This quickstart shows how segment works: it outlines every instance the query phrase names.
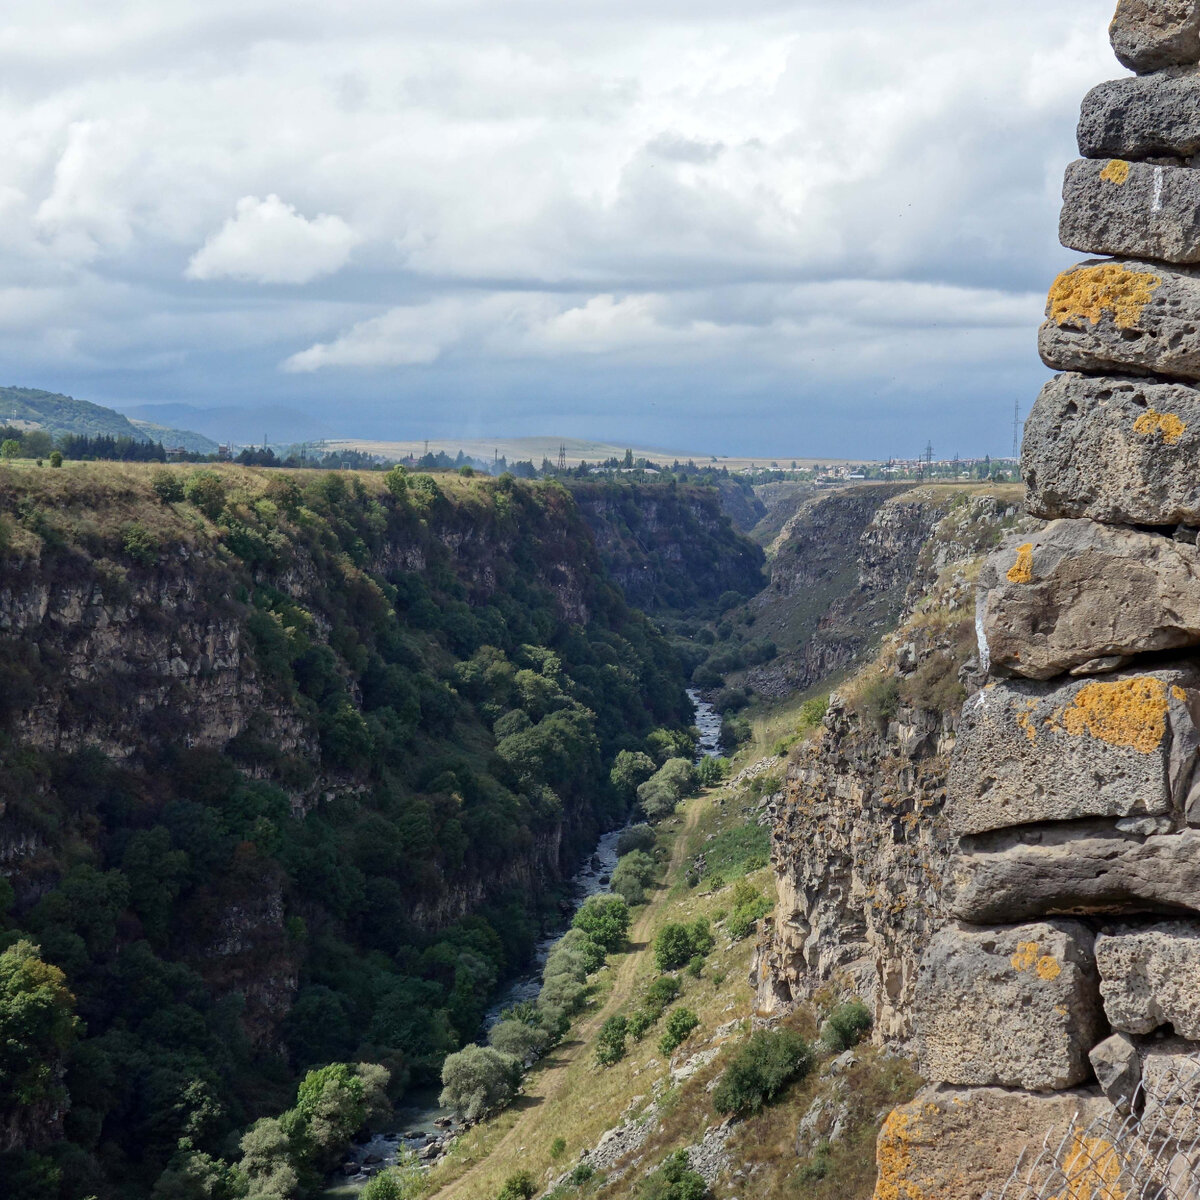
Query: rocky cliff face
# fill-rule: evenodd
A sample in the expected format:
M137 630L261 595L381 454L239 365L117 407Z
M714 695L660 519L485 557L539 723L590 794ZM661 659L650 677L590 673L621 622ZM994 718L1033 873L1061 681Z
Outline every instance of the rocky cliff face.
M769 588L750 605L756 616L756 632L770 636L781 652L773 662L749 671L746 683L763 696L780 697L805 689L863 657L936 580L940 571L950 562L995 543L1000 531L1015 518L1017 497L1006 492L972 495L960 489L882 485L854 488L810 501L788 522L774 546Z

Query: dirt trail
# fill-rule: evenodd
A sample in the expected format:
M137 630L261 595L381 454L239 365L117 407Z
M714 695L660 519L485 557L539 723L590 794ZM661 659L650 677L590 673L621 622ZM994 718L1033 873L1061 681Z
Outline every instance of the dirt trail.
M528 1106L505 1136L492 1147L489 1157L514 1144L524 1144L539 1118L539 1109L548 1101L556 1098L568 1084L568 1072L581 1055L589 1052L591 1041L605 1020L629 998L640 954L630 953L624 955L614 977L613 987L606 1004L570 1031L570 1046L560 1046L552 1055L553 1061L525 1079L525 1095ZM698 823L704 803L703 797L693 800L687 807L684 823L674 841L666 875L666 888L670 887L676 878L686 856L688 835ZM639 943L646 941L665 895L665 889L646 908L630 931L630 942ZM470 1186L476 1169L485 1165L489 1159L483 1158L457 1180L431 1194L439 1200L461 1200Z

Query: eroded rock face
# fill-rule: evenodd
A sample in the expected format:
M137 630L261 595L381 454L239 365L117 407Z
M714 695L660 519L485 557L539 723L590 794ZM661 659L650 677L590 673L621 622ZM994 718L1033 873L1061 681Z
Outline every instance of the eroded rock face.
M920 1072L926 1078L961 1086L1016 1086L1032 1091L1063 1090L1089 1078L1088 1052L1095 1043L1102 1020L1090 929L1074 921L1053 921L1006 928L947 927L934 936L922 962L914 1004L917 1021Z
M1085 822L997 833L966 840L952 865L954 888L948 907L958 919L982 924L1028 919L1045 914L1111 914L1200 912L1200 832L1189 828L1178 833L1150 832L1165 819L1144 818L1120 822Z
M1156 534L1104 526L1082 520L1053 521L1028 541L1011 541L989 559L980 577L980 622L993 669L1034 679L1049 679L1100 658L1169 650L1200 644L1200 550Z
M998 1195L1009 1179L1024 1147L1059 1143L1077 1112L1084 1124L1105 1109L1105 1099L1092 1090L1067 1091L1054 1096L1022 1094L999 1088L961 1088L934 1086L924 1089L913 1101L894 1110L886 1120L876 1149L879 1174L873 1200L977 1200L986 1195Z
M1151 159L1189 159L1200 152L1200 80L1194 68L1173 68L1164 72L1143 76L1106 81L1096 87L1084 98L1078 130L1079 151L1084 158Z
M1026 423L1022 454L1022 471L1027 487L1027 507L1032 514L1048 519L1084 517L1111 524L1200 526L1200 475L1194 467L1200 456L1200 389L1186 384L1154 380L1088 376L1071 373L1057 376L1044 387Z
M1194 63L1200 59L1200 13L1194 0L1120 0L1110 28L1110 37L1114 52L1122 65L1140 73L1154 71L1175 65Z
M1064 246L1085 253L1144 257L1176 264L1200 263L1200 181L1193 169L1132 162L1121 159L1079 159L1068 167L1065 175L1059 237Z
M1045 321L1039 333L1039 350L1045 364L1056 370L1138 375L1152 373L1192 380L1200 377L1200 274L1184 268L1173 268L1134 259L1092 260L1085 261L1059 275L1050 290Z
M1100 988L1106 1016L1114 1029L1133 1034L1148 1034L1169 1023L1180 1036L1200 1041L1200 932L1195 925L1181 922L1166 922L1146 928L1125 927L1097 936L1096 959L1101 979Z
M1021 682L990 685L966 704L949 772L947 814L956 834L978 834L1020 825L1095 817L1166 816L1188 812L1200 740L1200 676L1192 666L1144 673L1125 672L1111 678L1072 681L1058 686Z

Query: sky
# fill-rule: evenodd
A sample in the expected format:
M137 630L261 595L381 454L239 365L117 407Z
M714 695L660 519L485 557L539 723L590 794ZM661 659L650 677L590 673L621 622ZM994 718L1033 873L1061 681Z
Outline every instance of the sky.
M1106 42L1113 0L1007 0L1001 5L929 0L104 0L6 0L0 45L0 382L60 391L124 409L178 416L180 405L267 413L287 438L286 410L333 437L579 436L709 455L912 457L930 441L938 456L1010 453L1014 403L1026 413L1048 373L1036 358L1036 330L1053 276L1078 258L1056 244L1058 198L1082 96L1094 83L1123 74Z

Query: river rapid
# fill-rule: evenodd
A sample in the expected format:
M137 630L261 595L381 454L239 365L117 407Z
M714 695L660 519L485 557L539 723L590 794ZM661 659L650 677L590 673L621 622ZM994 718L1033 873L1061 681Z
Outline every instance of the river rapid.
M450 1110L438 1105L436 1090L411 1093L395 1113L391 1129L349 1149L337 1183L360 1186L381 1169L395 1163L399 1149L408 1149L433 1159L437 1145L463 1128ZM621 830L615 830L601 835L591 855L569 881L570 890L562 924L538 942L534 954L523 973L505 985L487 1012L477 1040L483 1043L505 1009L519 1002L536 999L541 987L541 972L552 949L569 927L572 917L589 897L609 893L611 876L618 860L617 845ZM694 708L694 724L699 731L698 758L720 756L721 716L695 688L686 692Z

